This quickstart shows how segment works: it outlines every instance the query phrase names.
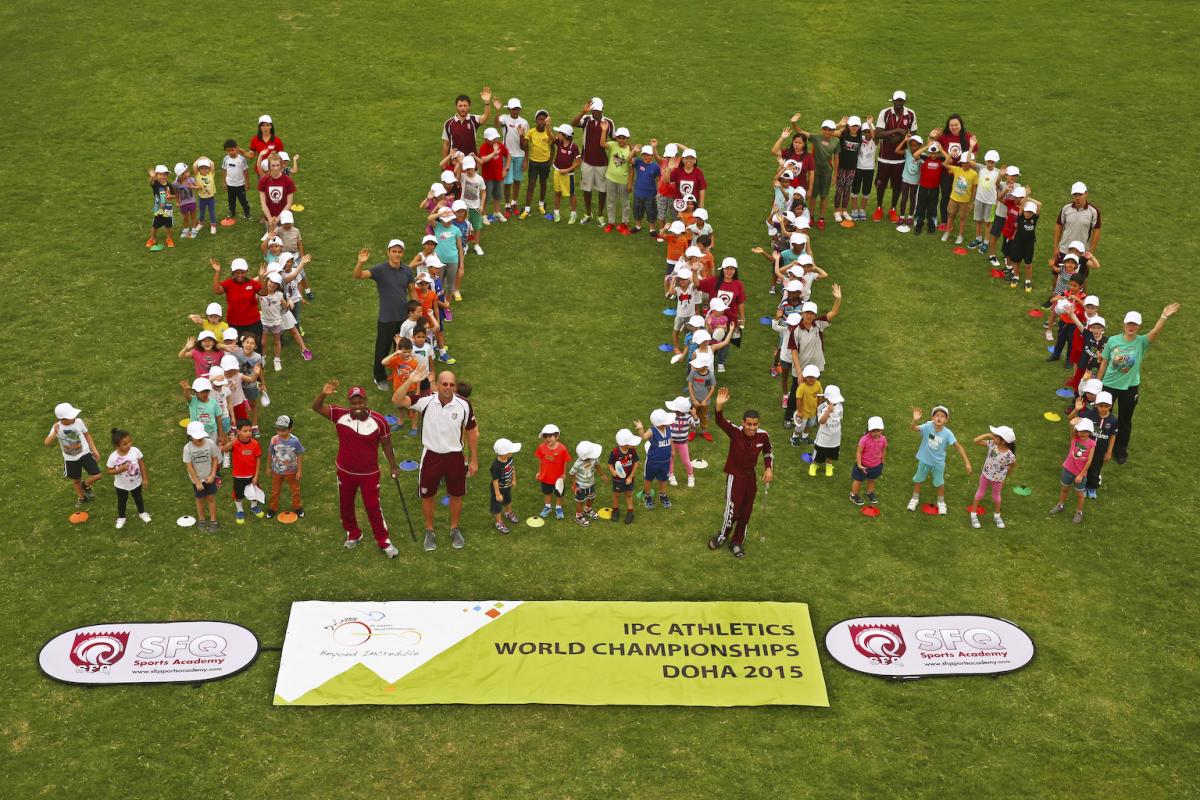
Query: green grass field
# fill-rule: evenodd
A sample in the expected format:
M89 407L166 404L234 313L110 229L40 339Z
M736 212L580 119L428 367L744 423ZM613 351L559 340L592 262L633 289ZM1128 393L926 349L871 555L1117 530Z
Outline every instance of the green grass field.
M179 15L180 7L17 3L0 9L1 137L0 296L4 296L4 562L2 794L7 797L694 797L1161 797L1199 794L1196 635L1194 448L1196 302L1190 248L1197 215L1180 190L1198 171L1188 127L1194 93L1195 3L946 8L911 4L876 18L873 7L719 3L684 9L495 3L478 8L376 3L206 7L204 15ZM848 459L833 480L806 477L781 428L777 382L766 376L774 334L754 323L725 375L734 408L760 407L780 455L768 510L758 509L741 563L703 547L719 519L721 439L693 450L714 464L670 511L642 512L634 526L579 528L567 521L501 538L491 530L479 478L468 499L466 550L426 553L409 543L393 489L383 499L402 556L390 563L368 547L344 553L331 470L333 431L306 407L325 379L368 382L375 315L374 287L349 280L357 248L421 238L417 203L435 174L439 129L459 91L476 96L483 83L567 121L593 93L634 135L696 146L708 177L717 255L742 259L753 319L774 308L757 255L770 196L771 142L795 109L814 127L826 116L876 113L895 88L905 88L924 134L953 112L1022 173L1049 210L1064 204L1071 181L1085 179L1105 219L1095 291L1110 321L1135 307L1152 319L1169 299L1184 302L1150 355L1129 463L1110 469L1083 525L1044 516L1055 495L1067 428L1042 421L1064 371L1046 363L1039 327L1025 316L1032 297L990 284L981 259L871 223L817 235L816 253L847 299L827 339L828 375L847 395L846 449L869 414L883 414L892 443L879 520L864 520L847 501ZM856 615L974 612L1012 619L1037 642L1034 664L1012 676L898 684L850 672L823 657L831 708L445 707L272 708L278 653L266 652L246 674L201 687L77 688L40 675L34 657L45 639L77 625L134 619L224 619L250 627L267 646L279 646L293 599L446 599L800 600L810 604L818 641L833 622ZM155 254L145 251L147 166L216 155L227 136L246 142L264 111L303 162L298 199L316 299L303 316L316 361L303 365L292 346L271 382L274 414L293 413L306 448L306 520L287 528L254 520L236 529L224 491L218 536L177 529L171 520L193 508L181 465L178 384L191 368L174 357L210 297L208 260L257 254L257 229L244 223ZM486 258L471 261L451 333L460 379L471 381L483 436L533 443L543 422L557 422L571 446L583 437L603 442L680 390L684 378L655 347L669 338L657 245L533 219L486 230ZM945 519L904 513L916 437L905 430L909 406L953 408L951 426L964 441L998 423L1016 427L1028 499L1005 494L1008 531L970 530L963 511L976 483L951 459ZM77 403L106 456L110 426L128 427L148 459L152 524L115 531L112 481L100 483L89 524L68 526L72 497L57 451L40 446L58 401ZM521 455L518 512L537 511L531 456ZM1053 229L1046 214L1037 256L1043 264ZM896 39L916 43L903 60L888 61ZM826 308L831 280L815 292Z

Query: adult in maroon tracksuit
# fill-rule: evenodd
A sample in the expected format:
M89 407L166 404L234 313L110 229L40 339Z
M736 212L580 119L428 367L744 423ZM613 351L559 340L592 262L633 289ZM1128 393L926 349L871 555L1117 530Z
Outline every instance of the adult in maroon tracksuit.
M391 559L399 553L390 541L380 504L380 471L377 453L381 446L389 463L393 479L399 474L391 443L389 426L384 417L368 408L366 391L361 387L352 387L348 393L348 408L326 404L327 398L338 390L338 381L330 380L312 402L312 410L334 423L339 445L336 460L341 519L346 535L345 548L350 549L357 545L363 535L356 518L355 497L359 491L378 546Z
M741 427L730 422L723 416L723 407L729 398L729 390L722 386L716 396L716 423L729 436L730 444L724 471L727 475L724 517L721 530L707 542L709 549L716 550L728 541L733 555L738 558L744 557L743 543L757 493L756 471L759 455L763 455L763 481L769 485L773 479L773 455L769 435L759 429L760 421L759 412L752 410L745 410Z

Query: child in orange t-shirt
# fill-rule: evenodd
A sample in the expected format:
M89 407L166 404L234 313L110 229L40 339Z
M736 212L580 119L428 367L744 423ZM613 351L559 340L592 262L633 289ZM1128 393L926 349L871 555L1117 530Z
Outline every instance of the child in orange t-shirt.
M556 425L546 424L541 431L542 442L535 451L535 455L539 460L540 464L537 478L540 483L544 496L544 506L540 513L541 518L548 518L551 512L551 503L552 497L554 502L553 512L558 520L564 519L564 512L561 502L563 488L559 482L563 480L569 458L569 449L559 441L560 431Z
M706 234L695 237L695 245L700 250L702 254L699 260L701 265L700 270L700 278L706 278L712 277L715 273L715 259L711 252L712 242L712 237Z
M666 269L668 273L672 271L676 261L682 257L690 244L690 237L686 232L686 224L682 220L676 219L662 234L666 244Z
M394 337L395 347L393 352L384 358L381 362L384 368L391 377L393 392L397 392L418 365L417 361L412 355L412 341L398 334ZM418 415L410 410L407 415L412 426L409 435L415 435L419 429L417 425ZM413 386L408 395L414 401L419 395L419 389ZM399 399L393 396L394 403Z
M416 279L416 298L422 307L422 315L427 329L433 332L439 357L447 352L444 334L439 321L439 309L449 308L448 303L439 300L433 288L433 278L427 273L421 273Z

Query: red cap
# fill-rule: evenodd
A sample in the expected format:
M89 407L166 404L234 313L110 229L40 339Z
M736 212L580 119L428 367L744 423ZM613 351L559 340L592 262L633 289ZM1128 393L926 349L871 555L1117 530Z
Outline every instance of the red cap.
M350 399L357 397L367 398L367 392L362 386L354 386L349 389L347 397Z

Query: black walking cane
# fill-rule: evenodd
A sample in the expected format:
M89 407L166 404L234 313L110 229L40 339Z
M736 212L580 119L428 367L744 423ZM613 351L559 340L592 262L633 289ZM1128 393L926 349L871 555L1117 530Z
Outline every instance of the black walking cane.
M399 483L398 477L392 476L400 497L402 506L410 532L411 541L416 542L415 530L411 521L411 520L402 488Z

